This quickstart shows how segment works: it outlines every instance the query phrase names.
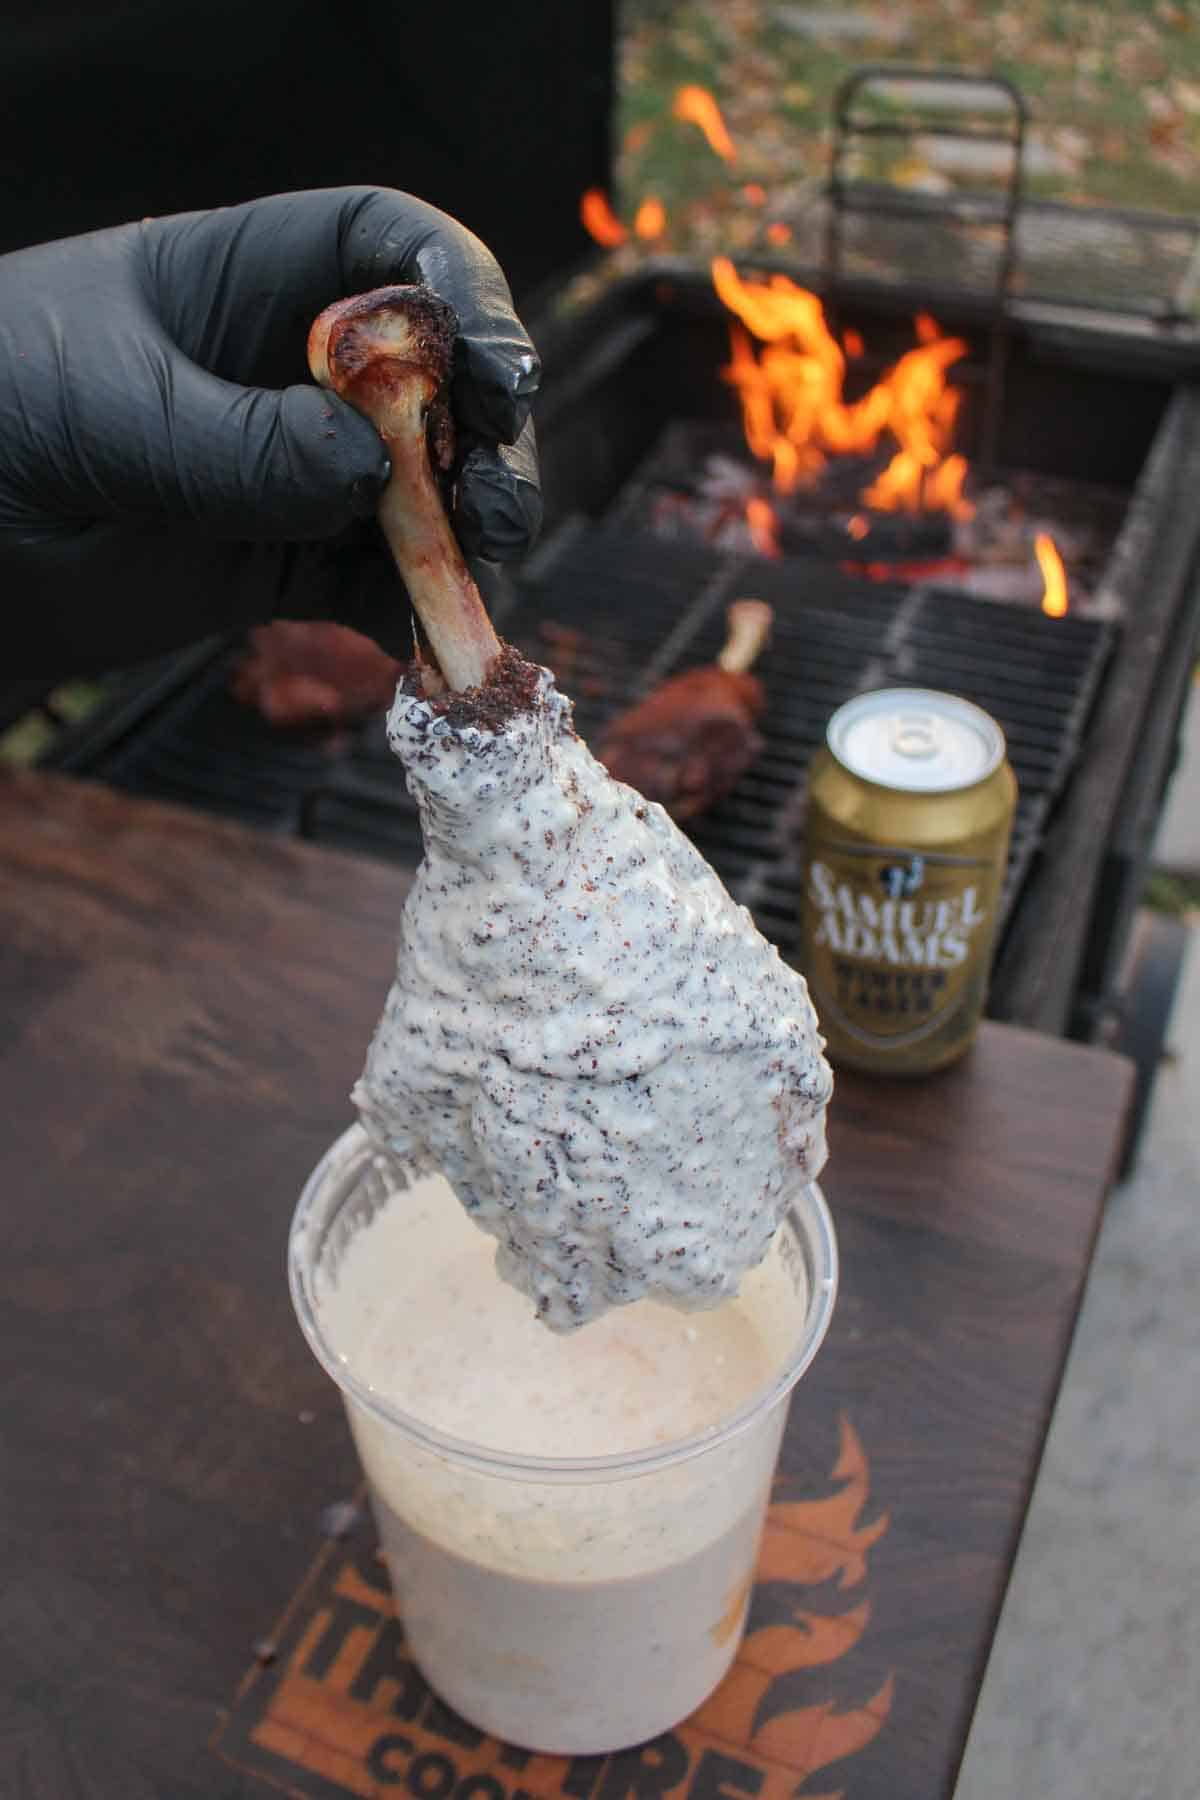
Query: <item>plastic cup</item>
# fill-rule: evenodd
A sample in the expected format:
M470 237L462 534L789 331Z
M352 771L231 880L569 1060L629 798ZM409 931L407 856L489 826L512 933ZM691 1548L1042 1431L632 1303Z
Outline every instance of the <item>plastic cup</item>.
M770 1355L772 1374L739 1407L685 1436L640 1450L579 1458L531 1456L448 1436L361 1379L331 1329L325 1297L337 1287L347 1247L389 1202L402 1205L409 1177L375 1152L356 1125L337 1140L309 1178L295 1212L289 1247L290 1282L298 1319L314 1353L342 1390L412 1656L434 1690L469 1722L499 1738L530 1749L570 1755L607 1753L651 1738L686 1718L721 1681L740 1643L774 1468L792 1389L814 1358L830 1322L837 1282L837 1246L827 1207L815 1185L798 1190L764 1264L744 1279L741 1299ZM425 1256L421 1284L440 1282L438 1258Z

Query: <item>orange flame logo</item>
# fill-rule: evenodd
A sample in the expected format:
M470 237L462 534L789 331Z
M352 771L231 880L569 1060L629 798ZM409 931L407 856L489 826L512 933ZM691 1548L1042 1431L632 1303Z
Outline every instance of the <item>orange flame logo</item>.
M869 1469L861 1442L847 1419L840 1420L840 1447L832 1478L841 1485L832 1494L818 1499L773 1504L763 1538L746 1635L732 1671L689 1723L728 1742L742 1743L765 1758L800 1774L803 1779L867 1746L883 1729L895 1697L892 1675L860 1704L841 1710L830 1699L812 1699L812 1672L844 1658L860 1642L871 1618L870 1601L864 1597L846 1611L817 1611L811 1607L809 1589L835 1582L840 1590L860 1587L866 1577L868 1554L888 1530L888 1514L860 1524L870 1493Z
M759 1568L759 1578L769 1580L780 1571L780 1559L785 1559L791 1579L814 1585L836 1577L841 1588L858 1586L867 1573L867 1552L885 1535L891 1520L886 1512L865 1527L857 1524L870 1496L869 1467L860 1439L847 1418L841 1417L839 1453L832 1478L844 1484L834 1495L821 1500L773 1504Z
M642 1791L619 1766L639 1752L624 1752L600 1779L577 1785L578 1766L564 1757L517 1752L462 1725L430 1692L408 1656L379 1554L365 1541L356 1549L322 1553L280 1630L278 1669L268 1682L259 1666L243 1684L227 1724L213 1742L225 1760L254 1773L319 1778L320 1791L351 1796L406 1782L412 1793L424 1792L419 1772L434 1765L468 1790L538 1800L613 1793ZM840 1701L833 1699L828 1669L855 1650L870 1625L870 1602L860 1591L839 1611L838 1593L863 1588L869 1554L889 1527L885 1514L863 1522L871 1493L867 1460L857 1434L843 1417L831 1491L816 1498L775 1503L769 1514L743 1642L725 1681L697 1712L663 1739L680 1768L671 1793L693 1791L682 1783L716 1757L744 1756L745 1785L733 1779L721 1792L761 1793L765 1800L844 1800L844 1795L812 1793L809 1780L871 1744L886 1724L894 1699L894 1678L873 1676ZM738 1584L713 1631L727 1643L741 1627L749 1582ZM659 1773L655 1744L644 1752ZM588 1759L595 1777L604 1758Z

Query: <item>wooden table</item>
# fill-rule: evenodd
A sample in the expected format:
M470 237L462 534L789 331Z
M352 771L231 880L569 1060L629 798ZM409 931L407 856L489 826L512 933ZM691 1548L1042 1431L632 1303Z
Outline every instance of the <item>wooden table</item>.
M405 874L55 778L23 775L0 783L0 1393L0 1792L14 1800L235 1800L283 1790L306 1795L407 1792L438 1800L745 1795L931 1800L951 1792L1065 1357L1130 1091L1130 1068L1114 1056L988 1024L964 1065L918 1084L839 1080L825 1187L838 1223L845 1273L832 1334L795 1401L744 1654L715 1702L679 1732L644 1751L574 1764L498 1751L439 1708L408 1667L365 1526L314 1558L358 1480L336 1393L305 1349L290 1312L282 1264L289 1215L304 1175L350 1115L346 1096L388 983Z

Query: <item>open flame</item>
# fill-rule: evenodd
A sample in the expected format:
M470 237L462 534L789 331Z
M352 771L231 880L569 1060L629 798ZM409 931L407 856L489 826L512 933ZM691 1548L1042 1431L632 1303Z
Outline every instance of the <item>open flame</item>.
M780 555L777 515L770 502L760 496L752 496L746 500L745 514L751 542L758 554L765 557L776 558Z
M614 213L607 196L600 188L586 190L580 199L580 217L583 224L595 241L607 248L616 248L625 241L628 233Z
M728 163L737 161L737 152L716 99L708 90L697 85L684 85L675 92L672 107L672 118L699 128L713 153ZM606 249L615 249L628 241L631 232L616 214L608 197L601 188L588 189L580 199L580 218L594 240ZM632 235L643 240L656 240L665 234L668 223L666 209L658 198L646 195L639 203L633 220ZM658 121L648 120L631 127L625 138L625 149L631 153L644 149L658 128ZM767 202L767 192L759 183L746 183L741 191L748 204L761 206ZM771 224L766 233L776 243L788 241L792 231L784 224Z
M1035 554L1041 571L1044 587L1041 605L1042 612L1053 618L1063 618L1068 612L1068 593L1065 567L1053 539L1047 532L1037 532L1034 542Z
M641 240L652 240L662 236L666 229L667 217L664 205L657 197L648 196L639 204L634 221L634 233Z
M708 90L698 85L686 85L676 90L671 111L676 119L697 125L715 154L727 162L736 161L737 153L716 100Z
M727 256L712 262L713 286L736 321L730 324L731 359L721 375L738 390L747 442L755 457L770 464L775 491L784 495L815 481L831 455L874 453L881 443L893 448L889 462L858 496L864 508L911 513L938 511L957 519L971 519L975 510L963 493L969 465L951 446L962 394L948 380L948 370L968 352L964 339L944 336L934 318L922 312L914 321L917 342L858 400L845 400L847 366L864 355L862 335L848 326L839 341L829 329L819 297L779 272L761 280L743 280ZM620 220L603 190L591 189L581 197L580 212L585 227L599 244L613 250L633 239L649 243L665 236L669 222L663 203L651 193L642 198L629 225ZM675 90L671 119L699 128L714 155L733 165L739 156L717 102L709 90L691 83ZM764 554L778 554L778 529L765 500L746 510L752 539ZM742 181L740 197L751 208L766 206L769 194L760 181ZM791 239L791 226L768 218L761 228L767 241L781 246ZM660 124L646 120L631 130L630 141L643 148ZM1047 588L1047 609L1057 603Z
M716 258L711 269L717 294L742 325L731 324L731 362L722 373L739 391L747 443L756 457L772 462L775 489L784 494L815 478L831 454L873 451L886 430L899 446L883 473L861 495L864 504L882 510L944 510L959 518L970 517L973 510L963 493L967 462L950 451L961 394L947 382L946 371L967 352L965 340L942 336L934 320L922 314L915 323L919 346L905 354L859 401L843 400L847 354L830 332L819 297L779 273L761 281L742 280L729 258ZM757 354L750 335L763 343Z

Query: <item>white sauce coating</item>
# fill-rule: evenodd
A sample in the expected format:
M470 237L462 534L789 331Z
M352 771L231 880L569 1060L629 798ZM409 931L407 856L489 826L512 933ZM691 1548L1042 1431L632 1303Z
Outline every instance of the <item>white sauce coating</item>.
M421 812L426 854L403 910L397 974L353 1096L372 1139L402 1160L441 1170L476 1223L497 1238L496 1267L555 1331L573 1330L612 1306L650 1295L687 1307L709 1307L736 1293L740 1276L764 1257L792 1192L817 1176L825 1160L824 1110L833 1084L804 979L781 960L664 810L611 778L572 730L570 704L541 669L532 704L499 729L450 723L428 699L401 685L389 718L389 735Z
M550 1335L537 1323L525 1298L495 1277L489 1237L474 1228L442 1176L426 1175L395 1194L348 1242L333 1279L321 1281L321 1324L353 1376L392 1405L443 1433L511 1455L587 1457L633 1452L678 1440L722 1423L768 1385L792 1350L807 1306L794 1293L787 1269L771 1260L747 1279L740 1298L717 1309L689 1315L651 1300L612 1310L583 1332Z

